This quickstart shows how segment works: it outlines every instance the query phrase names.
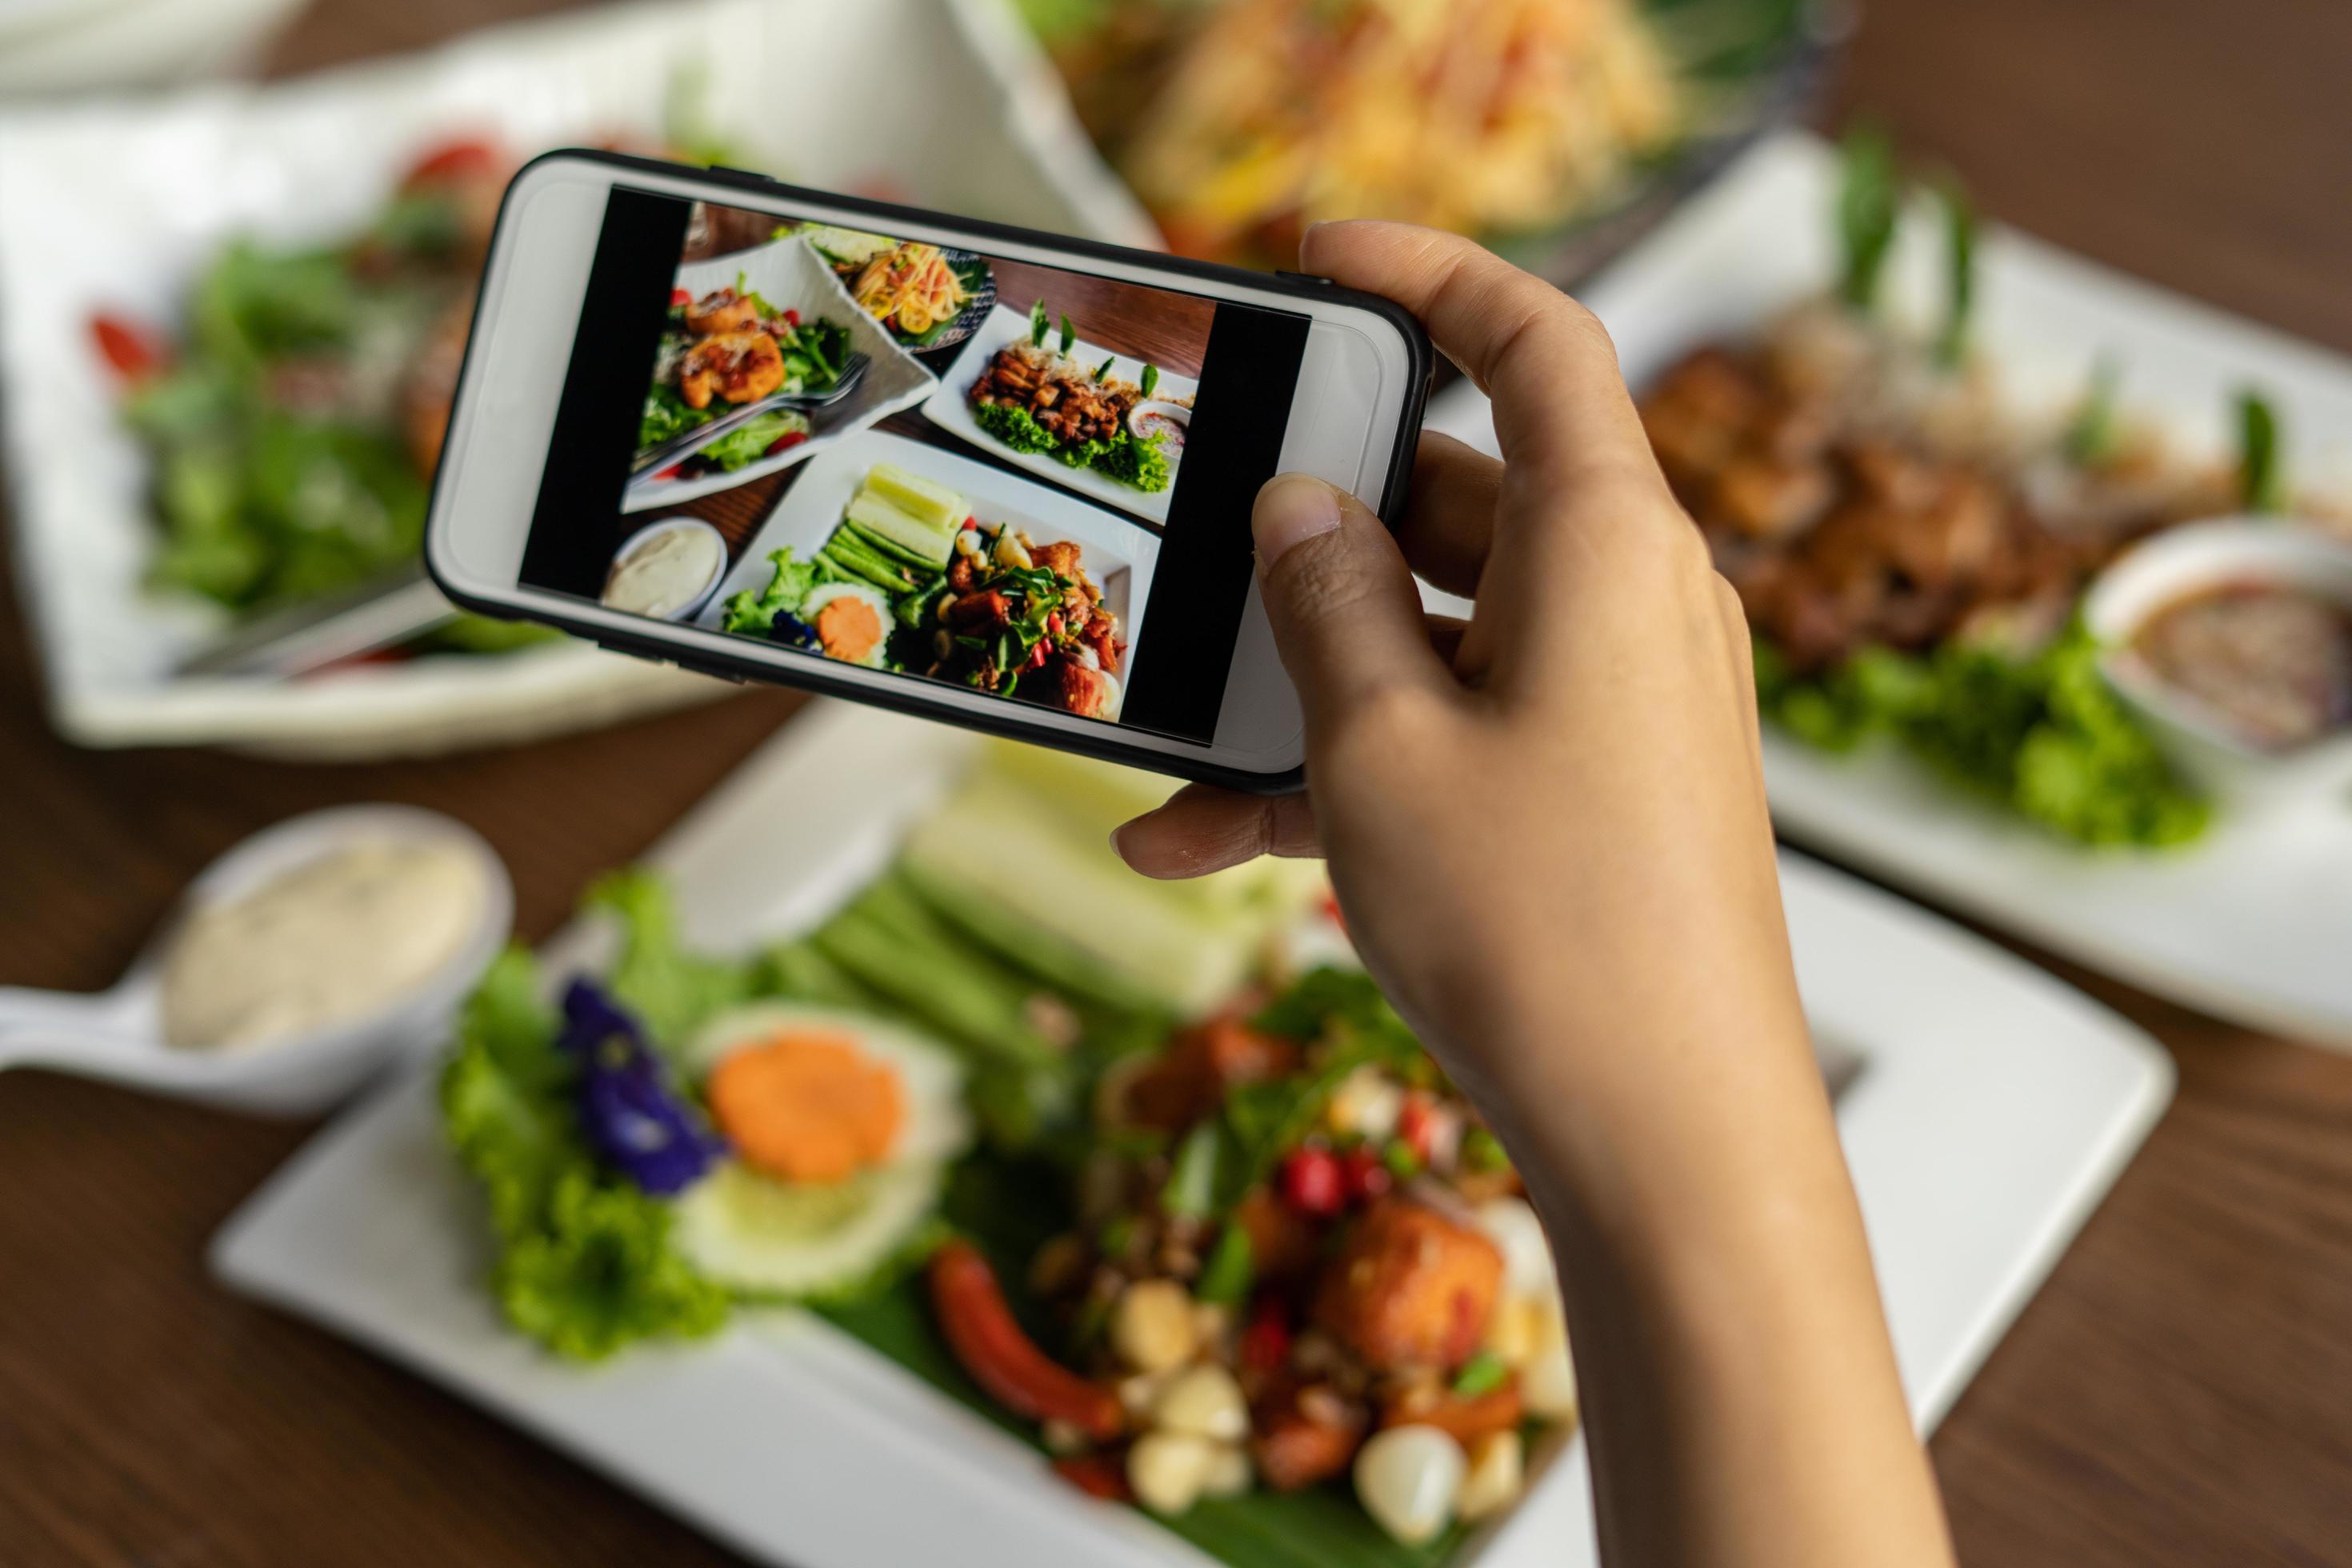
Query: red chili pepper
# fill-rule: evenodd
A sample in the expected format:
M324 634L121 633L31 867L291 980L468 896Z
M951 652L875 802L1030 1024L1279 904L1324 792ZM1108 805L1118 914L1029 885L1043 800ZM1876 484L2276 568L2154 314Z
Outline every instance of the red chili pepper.
M1417 1161L1425 1165L1430 1160L1434 1141L1435 1110L1427 1100L1416 1094L1408 1096L1401 1110L1397 1124L1397 1135L1412 1151Z
M787 308L782 313L783 319L787 326L796 328L801 324L802 319L796 309Z
M1313 1216L1325 1217L1338 1214L1344 1205L1346 1195L1346 1179L1339 1161L1328 1149L1310 1146L1296 1150L1285 1160L1281 1171L1281 1189L1286 1202L1296 1210Z
M781 436L764 449L764 455L772 455L785 450L801 443L808 438L807 431L790 431Z
M673 307L682 307L689 305L692 301L693 297L690 291L683 288L674 288L669 300Z
M1288 1357L1293 1336L1285 1313L1278 1301L1270 1297L1262 1299L1244 1330L1237 1348L1244 1366L1261 1373L1271 1373L1280 1368Z
M1353 1201L1360 1203L1369 1202L1385 1194L1392 1184L1392 1174L1369 1145L1359 1145L1346 1155L1344 1169L1348 1195Z
M1033 647L1030 654L1024 666L1024 669L1034 669L1042 667L1047 656L1047 645L1042 640Z
M143 382L169 368L173 353L163 341L151 331L118 317L101 312L91 317L89 326L100 352L116 374L128 383Z
M1087 1380L1052 1361L1028 1337L1013 1316L992 1267L971 1243L950 1240L933 1256L929 1271L929 1292L942 1331L957 1359L984 1391L1012 1412L1030 1419L1065 1421L1096 1442L1117 1437L1125 1424L1120 1402L1113 1390Z
M480 139L463 139L444 143L425 153L410 168L403 183L411 185L466 178L495 172L501 154L492 142Z
M1064 626L1063 616L1059 611L1049 612L1045 624L1048 635L1058 637L1063 632Z
M1113 1456L1101 1453L1087 1453L1061 1457L1053 1461L1053 1469L1066 1481L1089 1496L1111 1502L1126 1502L1132 1500L1123 1468Z

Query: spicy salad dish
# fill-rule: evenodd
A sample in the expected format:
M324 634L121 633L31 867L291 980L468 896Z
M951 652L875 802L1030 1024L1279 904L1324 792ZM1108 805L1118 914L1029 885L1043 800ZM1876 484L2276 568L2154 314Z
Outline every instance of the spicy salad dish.
M1269 860L1181 886L1139 881L1104 847L1108 827L1166 793L1145 774L998 745L908 832L894 861L803 936L729 959L683 945L660 880L638 872L608 879L590 902L625 931L616 961L602 972L545 973L518 951L482 983L439 1079L445 1137L474 1183L495 1258L483 1282L510 1331L558 1363L593 1363L709 1336L746 1310L796 1302L925 1383L1014 1432L1078 1492L1135 1507L1225 1563L1438 1563L1523 1492L1532 1457L1573 1427L1577 1394L1545 1237L1499 1145L1352 960L1317 866Z
M994 504L889 460L865 468L819 543L804 557L790 543L765 553L766 580L729 595L716 611L719 627L869 668L914 674L1090 718L1118 719L1129 634L1121 610L1142 592L1129 563L1097 545L1049 535L1046 523L1014 520ZM789 500L775 532L792 535L830 502ZM894 442L887 448L935 470L952 461L912 442ZM831 494L821 475L812 475L810 497ZM958 463L947 469L961 478L986 472Z
M2212 802L2101 670L2102 650L2078 613L2085 592L2130 547L2198 519L2245 513L2325 531L2344 527L2337 503L2295 488L2284 469L2277 416L2259 389L2246 388L2230 410L2237 450L2221 461L2194 453L2126 406L2118 390L2129 362L2105 360L2062 416L2033 416L2005 400L1999 370L1972 339L1976 217L1957 190L1908 203L1889 149L1867 134L1848 142L1837 210L1844 266L1834 289L1789 307L1754 333L1700 345L1648 384L1641 413L1662 467L1740 596L1756 636L1758 689L1768 718L1809 744L1841 751L1885 735L1959 787L2063 838L2087 845L2168 846L2199 837L2212 817ZM2249 734L2271 734L2278 710L2294 710L2292 732L2306 740L2347 720L2311 717L2343 710L2351 659L2343 605L2232 603L2226 612L2197 610L2199 635L2167 638L2176 683L2196 693L2241 685ZM1941 314L1923 331L1881 306L1881 275L1903 222L1938 224L1945 270ZM2273 690L2247 668L2268 659Z

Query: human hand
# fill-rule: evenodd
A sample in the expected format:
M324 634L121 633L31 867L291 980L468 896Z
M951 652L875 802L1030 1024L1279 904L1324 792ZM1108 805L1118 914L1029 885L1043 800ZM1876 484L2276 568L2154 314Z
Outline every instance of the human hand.
M1910 1428L1859 1219L1795 990L1761 775L1748 632L1738 604L1656 468L1604 331L1576 303L1460 238L1393 225L1349 222L1308 232L1306 268L1403 303L1495 406L1499 463L1438 435L1423 438L1411 496L1393 534L1360 502L1311 478L1278 477L1261 492L1253 519L1265 610L1307 721L1307 794L1266 800L1192 785L1118 832L1118 852L1147 875L1192 876L1262 854L1325 855L1352 939L1376 980L1504 1140L1553 1241L1585 1405L1603 1557L1650 1564L1949 1563L1935 1488ZM1412 570L1475 603L1466 626L1424 619Z
M1604 331L1580 305L1465 240L1398 225L1346 223L1311 230L1303 265L1340 283L1394 298L1425 321L1438 347L1494 400L1501 461L1437 434L1423 437L1411 497L1393 536L1360 502L1311 479L1286 475L1265 487L1255 514L1264 600L1307 718L1308 793L1268 799L1193 785L1118 835L1119 852L1140 872L1192 876L1260 854L1326 855L1350 931L1374 974L1474 1093L1481 1081L1511 1079L1498 1044L1538 1019L1598 1037L1626 1037L1628 1023L1664 1014L1752 1034L1760 1016L1799 1037L1758 753L1748 633L1736 600L1657 470ZM1425 622L1411 570L1476 603L1467 626ZM1535 1085L1496 1081L1500 1098Z

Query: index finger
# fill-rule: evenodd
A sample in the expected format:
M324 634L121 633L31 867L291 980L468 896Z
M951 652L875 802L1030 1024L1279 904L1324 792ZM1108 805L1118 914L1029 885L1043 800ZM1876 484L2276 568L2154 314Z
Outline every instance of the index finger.
M1580 482L1629 481L1654 489L1664 485L1606 331L1590 311L1561 292L1460 236L1397 223L1354 220L1317 225L1302 244L1302 266L1345 286L1384 296L1404 306L1423 322L1436 346L1491 399L1498 441L1506 462L1528 465Z

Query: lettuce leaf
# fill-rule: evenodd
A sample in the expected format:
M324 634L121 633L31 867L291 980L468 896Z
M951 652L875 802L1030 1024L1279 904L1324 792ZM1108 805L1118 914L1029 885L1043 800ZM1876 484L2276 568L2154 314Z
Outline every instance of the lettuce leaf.
M560 1020L541 997L536 968L528 953L511 950L495 963L464 1011L457 1049L444 1069L439 1092L445 1130L461 1162L482 1186L500 1247L490 1286L512 1326L569 1360L596 1361L641 1338L704 1335L724 1321L725 1293L695 1273L668 1246L670 1214L667 1205L598 1165L579 1134L574 1106L575 1068L556 1047Z
M1113 440L1068 444L1039 426L1027 409L1010 405L972 405L971 411L977 424L1017 452L1045 454L1072 468L1090 468L1133 488L1151 493L1165 489L1172 480L1172 470L1158 441L1138 442L1129 431L1120 430Z
M657 874L634 868L608 874L591 888L584 903L612 911L622 919L625 933L621 954L606 979L605 989L634 1014L657 1048L675 1049L714 1013L754 996L759 976L754 965L713 959L688 952L681 943L668 888Z
M1758 699L1765 716L1811 744L1832 751L1848 751L1874 736L1886 735L1960 786L2066 838L2088 845L2154 847L2183 843L2199 837L2210 821L2210 804L2178 777L2158 746L2107 687L2098 669L2096 647L2078 624L2035 655L2021 658L1998 648L1954 643L1922 656L1869 647L1820 676L1795 678L1769 643L1756 644Z

